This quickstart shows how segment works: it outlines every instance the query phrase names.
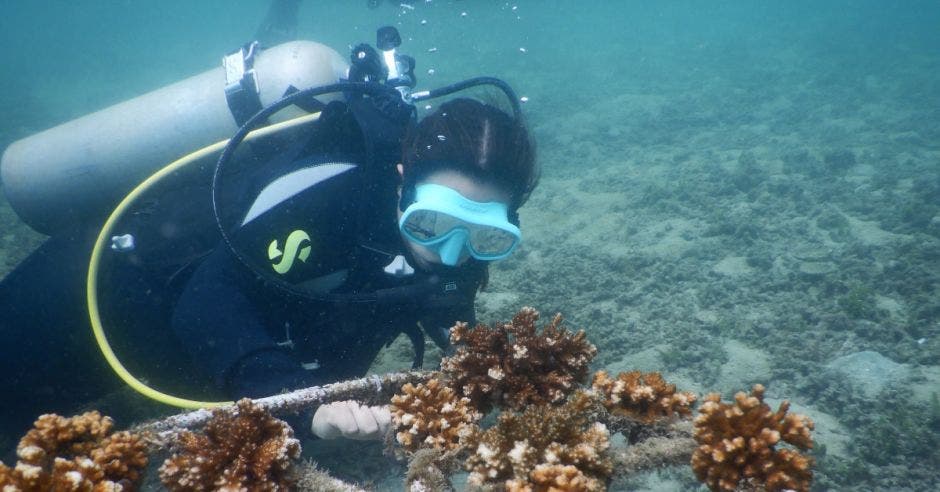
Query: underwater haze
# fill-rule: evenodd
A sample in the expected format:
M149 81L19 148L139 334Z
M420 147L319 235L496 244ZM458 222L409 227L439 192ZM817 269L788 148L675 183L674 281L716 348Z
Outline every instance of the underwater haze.
M772 406L784 399L816 422L814 490L940 490L940 1L892 0L703 1L453 0L381 1L372 9L366 0L305 0L301 7L296 37L325 43L344 55L358 42L374 43L377 27L394 24L403 36L401 51L416 58L419 90L481 75L504 77L522 97L542 168L542 181L520 214L524 241L512 258L493 264L489 286L477 299L480 321L507 319L523 305L564 314L570 327L584 329L598 348L595 369L660 371L682 390L730 396L763 383ZM268 8L268 1L7 1L0 19L0 115L0 148L31 134L219 66L222 56L252 39ZM354 457L312 448L307 452L340 478L380 484L400 471L382 456L380 446L357 445ZM0 198L0 276L7 274L43 240ZM686 466L615 481L610 490L704 490ZM408 368L407 345L395 345L375 364L377 368Z

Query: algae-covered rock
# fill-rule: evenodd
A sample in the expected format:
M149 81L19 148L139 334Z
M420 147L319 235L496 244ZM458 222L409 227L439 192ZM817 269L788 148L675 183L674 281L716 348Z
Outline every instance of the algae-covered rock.
M826 365L829 370L847 380L860 390L868 398L875 398L890 385L897 384L907 379L911 370L909 366L895 362L874 351L862 351L836 358Z

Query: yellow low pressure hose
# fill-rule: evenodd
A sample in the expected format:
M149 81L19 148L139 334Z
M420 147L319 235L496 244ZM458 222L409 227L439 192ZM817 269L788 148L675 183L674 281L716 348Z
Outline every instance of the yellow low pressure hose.
M98 236L91 254L86 285L87 295L87 303L91 325L98 347L110 366L119 377L132 388L147 397L165 404L188 409L207 408L230 405L232 401L199 401L182 398L161 392L150 387L132 375L122 364L112 349L107 339L101 320L98 305L98 270L103 253L109 245L113 227L137 198L153 185L169 174L199 159L222 150L229 141L224 140L198 150L179 159L162 168L137 186L122 200L108 218ZM313 113L251 131L245 138L250 140L275 133L285 129L316 120L320 113Z

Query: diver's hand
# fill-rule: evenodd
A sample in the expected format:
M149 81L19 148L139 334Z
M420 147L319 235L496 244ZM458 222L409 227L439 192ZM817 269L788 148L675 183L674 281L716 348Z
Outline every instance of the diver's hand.
M364 406L355 401L350 400L330 403L320 406L316 411L313 417L311 427L314 434L323 439L334 439L340 437L359 440L381 440L390 426L391 418L388 406Z

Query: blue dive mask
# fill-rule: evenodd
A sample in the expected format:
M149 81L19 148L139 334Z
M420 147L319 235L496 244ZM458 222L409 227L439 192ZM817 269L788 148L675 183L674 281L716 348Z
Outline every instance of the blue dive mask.
M405 209L399 221L399 228L408 239L437 253L444 265L455 266L465 247L474 258L489 261L502 259L508 256L521 240L520 229L508 221L508 205L498 202L478 202L470 200L451 188L437 184L425 183L415 187L415 201Z

